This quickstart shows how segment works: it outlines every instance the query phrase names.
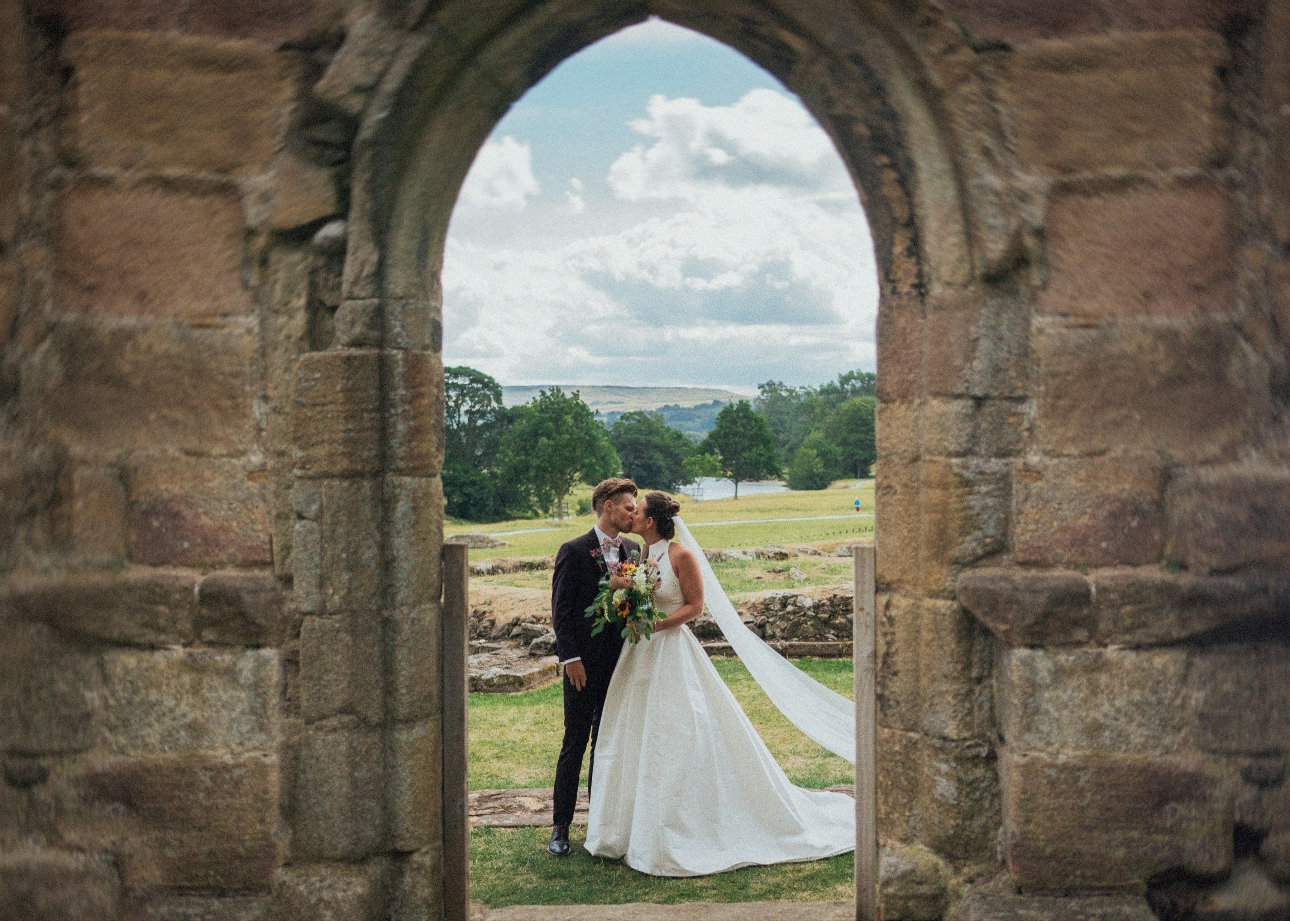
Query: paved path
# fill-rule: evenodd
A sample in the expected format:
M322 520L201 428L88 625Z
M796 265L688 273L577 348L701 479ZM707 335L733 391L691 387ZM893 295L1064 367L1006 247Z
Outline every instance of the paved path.
M855 904L851 901L828 902L758 902L736 903L695 903L668 905L632 903L618 905L512 906L491 910L472 902L471 921L855 921Z
M804 521L838 520L856 518L870 518L874 517L873 513L850 513L852 514L782 518L719 521L686 523L690 529L713 526L753 524L768 523L780 523Z

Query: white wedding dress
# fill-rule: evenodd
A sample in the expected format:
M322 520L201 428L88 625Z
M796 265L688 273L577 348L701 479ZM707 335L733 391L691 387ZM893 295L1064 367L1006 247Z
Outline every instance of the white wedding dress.
M814 860L852 851L855 845L855 802L845 794L801 789L790 782L687 626L683 626L656 632L650 640L624 646L609 687L599 728L586 848L596 856L623 858L629 867L651 875L680 877L715 873L745 866ZM669 561L667 540L650 546L649 555L659 562L662 579L655 596L660 609L670 614L683 604L682 590Z

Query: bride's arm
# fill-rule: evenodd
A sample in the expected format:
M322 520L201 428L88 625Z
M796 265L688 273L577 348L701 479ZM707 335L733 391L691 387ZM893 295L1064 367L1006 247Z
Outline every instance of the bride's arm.
M702 577L697 563L693 556L686 548L674 543L669 548L669 559L674 573L679 581L684 601L683 605L662 620L655 622L653 627L654 631L677 627L700 616L704 603L704 594Z

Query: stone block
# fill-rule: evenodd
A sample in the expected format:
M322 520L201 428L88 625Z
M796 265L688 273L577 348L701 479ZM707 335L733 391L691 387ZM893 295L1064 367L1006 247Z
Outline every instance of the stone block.
M353 613L378 611L382 603L383 574L380 531L382 504L382 481L376 479L324 480L321 520L321 590L325 613Z
M24 373L24 389L32 394L32 411L46 422L50 437L108 455L131 450L155 450L159 446L197 456L243 454L252 444L253 363L258 341L250 327L200 328L165 325L107 326L81 319L69 319L54 324L38 358Z
M101 724L103 686L96 657L69 648L58 642L37 624L16 625L6 624L0 635L0 699L5 703L0 709L0 743L5 753L25 755L63 754L86 750L95 743Z
M1290 884L1290 831L1280 831L1269 835L1260 843L1259 855L1273 877L1283 884Z
M1290 245L1290 111L1282 114L1273 122L1267 178L1270 196L1270 215L1277 241L1283 248Z
M979 415L975 435L975 453L992 457L1008 457L1020 454L1028 440L1031 424L1031 412L1026 404L1016 400L988 399L979 402Z
M876 478L875 496L876 512L875 524L876 574L879 589L885 591L905 590L916 593L919 589L920 541L914 536L920 534L923 495L919 488L917 465L901 464L880 450L875 468Z
M0 4L0 106L9 106L18 110L25 105L27 94L26 66L27 62L24 4L15 0L8 0Z
M150 754L207 752L226 753L273 750L280 722L281 669L277 650L265 649L241 652L170 649L147 652L116 650L103 653L105 742L121 754Z
M975 359L980 343L982 312L980 304L974 299L958 294L925 298L924 305L925 312L922 329L922 360L924 391L927 395L952 397L968 395L972 389Z
M1144 889L1147 880L1159 873L1176 868L1199 876L1218 876L1230 871L1233 857L1233 792L1222 774L1209 768L1203 761L1174 757L1100 755L1062 756L1008 752L1001 757L1004 823L1001 846L1009 870L1022 891L1039 893L1075 889Z
M1187 681L1189 716L1195 722L1197 742L1201 748L1218 752L1256 754L1290 750L1290 658L1281 644L1269 642L1264 644L1232 644L1196 649Z
M1160 561L1164 544L1163 469L1155 456L1116 455L1093 458L1070 458L1022 461L1013 477L1013 554L1017 563L1068 566L1142 565Z
M396 862L395 869L395 886L391 900L390 915L392 921L432 921L439 916L438 906L442 906L444 882L442 850L440 845L435 845L415 852Z
M1177 642L1222 629L1274 619L1290 608L1290 575L1258 574L1231 576L1199 577L1185 573L1171 574L1152 568L1139 570L1106 570L1091 574L1096 596L1097 642L1130 646L1160 645Z
M1128 0L1105 8L1113 29L1144 32L1182 30L1207 30L1222 34L1239 29L1241 21L1256 18L1263 14L1266 4L1259 0L1162 0Z
M13 244L19 224L19 191L21 186L22 172L19 154L17 129L13 117L0 108L0 252Z
M7 606L20 618L45 625L68 639L81 642L144 647L172 646L190 643L193 638L194 599L197 577L194 572L136 567L118 573L92 572L59 577L47 577L18 583L11 588Z
M876 597L876 693L878 721L884 727L916 733L920 722L920 686L921 656L920 643L922 620L920 598L896 594L881 594Z
M434 422L444 414L444 397L442 365L433 353L422 351L401 351L389 350L382 354L382 375L388 408L386 440L386 468L388 473L411 477L429 477L437 475L442 467L444 450L442 428Z
M1275 112L1290 103L1290 57L1284 53L1284 49L1290 46L1290 8L1279 2L1272 2L1267 5L1263 23L1263 79L1262 94L1264 104L1269 111Z
M880 847L879 859L878 899L882 921L941 921L948 905L951 871L948 865L934 853L921 845L905 845L895 842L889 842Z
M1227 157L1230 130L1225 113L1226 95L1218 74L1228 57L1223 40L1217 34L1175 33L1038 42L1001 59L1001 103L1012 126L1018 158L1026 171L1053 174L1205 167L1221 162Z
M1222 322L1202 321L1168 326L1126 326L1086 328L1040 327L1036 336L1039 394L1036 423L1039 448L1050 455L1075 454L1086 455L1118 450L1157 451L1174 460L1216 455L1232 445L1252 443L1267 424L1269 405L1268 371L1232 326Z
M254 306L249 289L243 284L245 221L237 189L182 189L160 185L117 185L98 182L76 182L62 193L57 212L55 304L60 311L111 316L141 316L175 318L201 322L250 314Z
M13 334L18 310L22 279L20 263L16 258L0 256L0 349L6 348Z
M1273 259L1269 274L1269 284L1272 314L1280 342L1283 346L1290 347L1290 258L1282 256Z
M376 853L385 836L381 735L378 730L351 730L333 731L311 730L306 732L301 749L295 797L296 809L294 854L324 860L357 861Z
M270 572L220 572L204 577L198 586L195 631L203 643L221 645L248 646L279 646L284 634L283 590L277 578Z
M296 472L301 478L350 477L374 474L380 471L381 386L379 352L367 349L306 353L298 361L292 403L292 435Z
M957 581L957 599L1008 646L1068 646L1092 643L1138 647L1177 643L1218 629L1275 618L1290 602L1290 576L1260 575L1206 577L1168 573L1156 567L1099 569L1086 576L1072 572L1046 572L1001 568L984 568L963 573Z
M1016 751L1062 753L1164 754L1178 749L1184 742L1186 729L1184 713L1188 659L1184 649L1153 650L1099 649L1060 650L1020 648L1002 650L995 675L999 731L1009 748Z
M923 393L923 347L924 321L922 300L912 297L894 297L884 299L877 320L877 335L884 345L878 356L878 392L879 404L901 401L917 400Z
M943 857L958 862L987 862L993 859L1000 819L999 777L992 748L983 742L951 742L880 727L878 731L878 833L881 838L919 842Z
M294 604L304 613L319 613L322 609L321 584L321 532L318 522L301 520L296 522L293 534L292 568L293 572L292 595Z
M0 854L0 917L14 921L42 921L47 918L62 921L115 921L121 916L121 884L116 870L108 858L80 854L23 848Z
M1218 572L1252 568L1290 570L1290 471L1283 467L1235 466L1184 472L1172 479L1166 493L1168 555L1195 572Z
M1039 39L1064 38L1102 32L1104 27L1104 16L1101 6L1094 0L1080 0L1059 4L1038 3L1019 6L1006 0L948 0L945 6L952 17L969 31L974 40L1022 43Z
M229 895L225 896L203 896L181 895L154 899L139 910L138 921L268 921L269 898L264 896Z
M272 231L284 231L321 221L341 211L337 187L338 179L334 170L307 163L287 150L278 155L273 164L273 198L265 227Z
M59 485L63 500L59 510L60 524L58 528L76 552L89 559L115 561L123 559L126 553L127 527L127 496L119 468L79 465L65 469Z
M353 22L344 42L313 90L314 95L326 105L354 119L360 116L399 46L399 36L379 14L367 14Z
M194 0L186 6L185 24L188 31L258 40L277 44L293 39L308 38L341 25L347 8L341 0Z
M249 469L243 460L191 457L180 455L137 455L129 471L130 530L129 550L132 561L149 565L216 566L256 566L272 564L267 488L260 469Z
M952 581L955 568L1006 548L1011 491L1010 476L1005 466L989 461L928 458L922 464L922 491L920 557L920 587L927 596L950 596L953 591Z
M117 856L125 885L130 888L149 887L246 890L269 889L278 861L278 764L275 758L260 756L234 758L181 756L110 760L93 765L80 780L82 799L109 807L121 820L126 831L118 837Z
M385 620L392 650L390 672L387 676L387 705L390 718L400 722L419 720L434 716L440 712L441 688L441 607L435 603L422 608L386 613Z
M442 809L443 804L442 739L439 719L431 721L402 725L390 731L388 789L391 844L395 850L407 852L426 847L441 837L443 824Z
M368 616L306 617L301 625L300 644L300 676L301 714L306 722L315 722L341 715L350 715L369 725L379 725L382 719L382 632L379 617Z
M292 509L298 517L311 521L318 521L321 514L321 487L317 481L305 480L298 480L292 484L291 495Z
M277 921L373 921L382 916L384 887L380 865L336 865L294 866L281 869L274 880L270 917Z
M1222 187L1208 182L1166 186L1141 184L1058 188L1050 196L1045 226L1049 278L1036 303L1040 314L1094 320L1130 317L1234 314L1238 308L1235 271L1238 222L1233 195Z
M51 19L68 32L87 30L157 31L176 31L181 27L184 4L181 0L33 0L28 4L37 14Z
M950 915L950 921L1155 921L1156 917L1145 898L1139 894L1115 895L1038 896L1019 894L1013 880L1004 873L998 878L971 890Z
M63 46L63 59L72 69L72 80L67 92L66 147L75 160L89 167L244 174L266 172L286 123L286 112L293 99L292 75L294 62L291 54L277 53L258 43L139 33L81 32L73 34Z
M387 510L387 567L391 605L397 608L420 607L438 600L442 592L439 548L442 543L444 498L439 477L386 477L385 482L385 506Z

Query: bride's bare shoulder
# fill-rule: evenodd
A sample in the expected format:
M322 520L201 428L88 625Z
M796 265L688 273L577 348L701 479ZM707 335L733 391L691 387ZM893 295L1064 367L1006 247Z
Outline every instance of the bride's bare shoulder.
M690 550L685 547L678 542L672 541L669 546L669 557L674 567L679 563L684 564L690 564L695 563L694 557Z

